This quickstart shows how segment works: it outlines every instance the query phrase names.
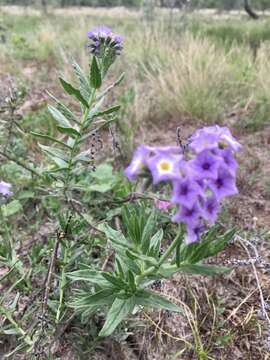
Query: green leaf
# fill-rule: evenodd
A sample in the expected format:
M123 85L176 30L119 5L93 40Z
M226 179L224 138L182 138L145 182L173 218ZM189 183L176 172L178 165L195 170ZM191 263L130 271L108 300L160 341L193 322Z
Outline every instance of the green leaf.
M39 143L38 142L38 146L44 151L50 155L54 157L56 157L62 160L67 161L68 159L67 155L62 151L59 149L52 147L43 145Z
M100 224L98 228L99 228L100 231L104 232L108 239L109 238L112 242L116 242L114 243L124 246L122 247L126 247L128 244L128 243L125 237L121 231L117 231L110 227L108 224L104 223L102 224Z
M81 68L77 63L75 60L73 60L72 65L74 69L76 75L79 81L80 85L80 91L83 97L88 101L89 101L91 90L88 80Z
M51 114L56 121L59 126L68 128L72 128L71 124L69 122L66 118L59 110L54 107L50 105L48 105L48 109Z
M125 318L128 314L132 312L133 309L135 304L134 301L134 296L131 297L127 299L122 299L116 298L113 303L107 315L107 317L104 325L99 334L100 337L103 337L111 335L116 328Z
M1 206L3 215L4 217L8 217L13 215L23 210L21 203L17 200L14 200L9 203Z
M118 278L107 272L102 272L101 274L105 279L116 287L121 289L125 289L127 288L127 284L120 278Z
M83 270L79 270L72 272L66 273L67 277L71 279L73 281L71 282L78 281L83 281L88 282L94 285L98 285L102 287L111 287L111 283L107 281L101 273L97 271L89 269L85 269Z
M69 127L57 126L57 128L60 132L76 138L77 137L82 135L75 129L71 127Z
M141 242L141 248L143 253L145 254L148 252L150 244L151 236L153 232L156 225L156 220L155 222L156 217L156 213L155 210L153 210L148 218L146 223L143 229L142 237Z
M235 233L235 229L228 230L224 235L218 236L218 229L217 225L211 229L207 233L203 235L202 239L199 243L195 243L190 245L183 245L180 250L180 254L181 262L196 263L202 260L215 255L224 249L230 240L231 240Z
M69 108L67 107L55 97L49 92L47 90L48 95L56 102L56 108L70 121L74 122L79 125L80 123L77 118Z
M89 112L86 123L85 122L84 129L87 129L92 122L98 112L99 109L103 103L104 99L102 99L98 101Z
M105 110L98 112L94 114L94 117L99 117L113 113L118 111L119 110L121 106L119 105L115 105L117 106L114 106Z
M153 235L150 241L150 248L148 256L149 255L155 257L155 258L159 256L161 244L161 242L163 238L163 229L159 229L156 234Z
M179 272L183 272L192 274L203 275L211 275L220 274L231 271L231 269L226 267L210 265L194 264L183 264L178 267L177 265L165 265L161 266L157 274L159 276L166 278L171 277L174 273Z
M136 304L139 305L152 308L158 308L173 311L182 313L182 310L176 305L170 301L159 295L151 291L147 290L142 290L136 294L135 301Z
M94 55L92 62L90 70L90 83L93 88L96 89L100 88L101 84L102 84L101 73L100 68L99 70L99 65L98 65L96 57Z
M59 140L48 135L46 135L34 132L31 131L30 134L36 137L42 138L48 140L52 141L53 142L61 145L70 149L71 149L71 147L65 143Z
M34 192L30 190L25 190L23 191L19 191L21 192L17 195L17 199L22 200L28 199L35 198L35 192Z
M79 292L76 296L75 294L73 301L68 305L71 307L77 309L81 309L87 307L98 307L110 304L113 300L115 296L112 292L112 289L104 289L100 291L99 291L94 294L90 294L84 291L85 292Z
M89 108L89 106L87 102L83 97L78 89L75 88L70 84L63 79L61 78L59 78L60 82L64 89L68 94L73 96L77 98L77 100L81 103L87 108Z
M136 253L136 252L131 250L127 250L126 253L127 256L131 259L138 259L143 261L147 263L149 263L154 266L157 266L158 262L156 259L156 258L151 257L141 254Z
M205 275L213 275L222 274L231 271L232 269L226 267L210 265L191 264L187 264L185 265L181 265L178 269L180 270L179 271L192 274Z
M136 290L136 285L134 276L131 270L129 270L128 273L128 281L131 289L134 293Z
M119 276L119 277L124 279L125 276L124 275L123 267L121 263L121 259L120 257L116 255L115 260L115 265L116 271Z

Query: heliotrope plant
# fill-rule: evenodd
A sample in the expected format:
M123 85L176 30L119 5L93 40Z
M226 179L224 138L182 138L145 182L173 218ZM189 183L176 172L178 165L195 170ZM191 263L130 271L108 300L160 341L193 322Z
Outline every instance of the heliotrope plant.
M143 307L158 308L181 312L180 308L149 288L156 281L170 277L178 271L205 275L223 273L226 268L200 264L201 261L220 252L234 235L234 230L229 230L221 235L217 227L206 228L215 224L220 207L220 203L223 198L237 193L235 182L237 165L233 154L242 147L233 137L228 129L213 126L198 130L190 139L189 152L178 146L159 147L142 145L138 147L130 164L124 172L129 180L135 180L140 174L149 176L154 186L161 184L170 184L172 191L169 201L164 202L157 199L154 206L148 206L147 202L125 205L119 215L119 225L116 231L105 221L95 229L97 238L102 237L101 245L107 240L105 248L115 252L109 262L109 271L105 265L97 266L85 264L78 265L78 270L67 273L65 265L78 250L70 247L71 241L65 238L66 229L61 237L61 247L63 255L63 264L61 268L59 298L56 314L56 323L62 319L64 295L67 285L76 282L76 289L69 305L82 315L83 320L94 314L107 310L106 320L99 334L101 336L109 336L127 316ZM94 29L88 33L90 52L93 56L90 66L90 73L85 75L77 63L73 61L73 66L80 85L79 89L60 77L61 84L66 92L77 100L82 108L80 118L53 96L56 106L49 106L49 110L56 121L58 130L64 135L59 139L42 134L33 135L52 141L55 146L39 145L54 163L46 172L54 184L60 199L64 199L67 205L72 203L74 194L84 190L78 183L79 175L86 171L92 171L93 162L87 140L91 134L115 120L119 105L103 109L104 97L122 80L123 75L104 90L100 90L108 70L123 49L123 38L113 33L111 29L103 26ZM164 233L159 220L159 214L156 208L173 212L171 221L179 224L173 232L175 236L171 241L171 234ZM84 286L78 289L78 281L84 281ZM68 221L62 228L67 229L70 225ZM66 276L72 281L67 282Z

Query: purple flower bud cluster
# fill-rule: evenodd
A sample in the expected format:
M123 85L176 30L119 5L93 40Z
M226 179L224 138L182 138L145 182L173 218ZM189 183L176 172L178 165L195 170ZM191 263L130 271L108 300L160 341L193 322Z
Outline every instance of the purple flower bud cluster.
M146 170L150 172L154 185L163 182L169 182L172 187L172 192L170 203L176 205L177 209L172 221L186 224L186 243L192 243L200 240L200 235L205 229L206 225L213 225L217 218L220 208L220 203L223 198L239 193L236 186L236 171L238 166L233 154L240 150L242 146L237 141L232 135L228 128L216 125L202 128L198 130L191 136L188 148L189 152L183 152L181 147L176 146L158 147L154 147L142 145L138 147L129 166L125 169L125 174L130 181L135 179Z
M100 26L95 28L87 34L89 39L91 40L91 44L89 45L91 53L100 58L102 58L106 52L106 49L110 51L112 57L113 56L120 55L123 48L123 37L119 35L113 33L111 29L105 26Z
M7 197L10 196L14 195L13 194L10 190L12 186L10 183L7 183L3 181L1 181L0 184L0 194Z

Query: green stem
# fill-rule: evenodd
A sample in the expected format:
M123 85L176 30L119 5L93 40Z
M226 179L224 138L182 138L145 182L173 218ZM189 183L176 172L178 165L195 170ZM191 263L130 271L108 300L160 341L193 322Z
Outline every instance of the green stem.
M26 344L31 347L33 346L33 342L30 337L18 324L13 318L9 311L8 311L3 307L1 305L0 312L1 313L2 313L14 327L23 337Z
M85 109L80 125L79 131L80 135L76 135L78 136L76 137L69 156L68 165L67 176L65 180L65 185L64 192L66 193L67 189L68 190L71 177L71 173L72 169L73 159L75 155L82 136L82 133L87 120L88 120L89 113L93 104L95 101L96 90L94 88L93 90L90 97L89 103L89 107Z
M2 206L0 206L0 221L3 225L3 227L5 235L4 239L6 239L6 245L8 249L9 260L13 261L13 252L12 254L13 248L13 240L10 234L9 229L6 222L2 209Z

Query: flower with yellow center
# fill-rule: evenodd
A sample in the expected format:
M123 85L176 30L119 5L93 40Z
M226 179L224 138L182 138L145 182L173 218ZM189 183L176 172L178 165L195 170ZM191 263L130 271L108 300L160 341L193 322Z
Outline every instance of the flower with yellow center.
M150 157L147 161L147 166L149 169L153 178L153 183L156 184L162 181L167 181L172 180L178 177L179 177L180 160L181 161L182 160L182 156L178 155L179 156L166 154L162 153L164 154L157 154L156 156Z

